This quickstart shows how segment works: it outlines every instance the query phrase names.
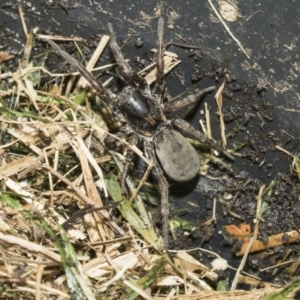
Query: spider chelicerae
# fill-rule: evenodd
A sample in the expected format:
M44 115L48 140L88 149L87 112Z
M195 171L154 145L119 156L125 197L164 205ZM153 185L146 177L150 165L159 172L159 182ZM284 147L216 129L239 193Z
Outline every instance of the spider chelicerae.
M46 40L56 51L80 72L97 92L110 112L114 112L125 118L130 128L129 144L133 145L142 139L145 156L153 163L152 173L158 181L161 197L161 213L163 221L163 233L164 249L168 249L168 236L169 196L168 183L165 176L176 182L186 182L197 176L200 166L199 155L182 134L186 134L219 150L215 143L182 119L175 117L168 119L168 114L196 103L204 95L215 90L214 86L196 92L180 100L165 101L166 97L164 66L164 49L163 32L164 23L161 6L158 22L158 38L156 66L156 81L152 89L147 83L145 79L134 71L124 57L117 43L112 24L108 24L108 30L110 34L110 47L116 61L119 75L128 85L116 96L108 89L104 88L102 84L98 81L76 60L51 40ZM127 151L125 167L122 176L122 188L124 188L128 167L131 161L132 151Z

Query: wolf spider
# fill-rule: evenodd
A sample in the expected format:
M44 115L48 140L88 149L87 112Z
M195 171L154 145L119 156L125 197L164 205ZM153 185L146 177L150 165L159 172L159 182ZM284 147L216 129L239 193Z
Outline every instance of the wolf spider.
M64 51L56 44L50 40L46 40L56 51L80 72L97 92L107 108L116 112L125 118L131 129L131 135L128 142L132 145L137 144L140 138L143 142L145 155L153 164L152 174L157 178L161 195L161 213L163 221L163 233L164 249L168 250L168 236L169 196L168 183L164 175L165 174L171 179L178 182L185 182L191 180L199 173L200 163L199 157L196 151L181 133L186 134L211 146L218 149L217 145L203 134L194 128L187 122L177 117L167 119L166 114L191 105L195 105L198 100L207 93L216 90L214 86L202 90L181 100L176 100L164 102L165 96L164 53L163 29L164 20L161 14L158 21L158 36L157 57L156 66L157 70L156 77L156 82L152 91L143 77L136 73L126 61L116 41L115 33L113 29L112 24L108 24L108 30L110 34L110 47L116 61L119 75L129 85L121 91L119 95L114 96L110 90L105 88L76 60ZM132 151L127 151L125 167L122 176L122 186L124 187L128 166L131 161Z

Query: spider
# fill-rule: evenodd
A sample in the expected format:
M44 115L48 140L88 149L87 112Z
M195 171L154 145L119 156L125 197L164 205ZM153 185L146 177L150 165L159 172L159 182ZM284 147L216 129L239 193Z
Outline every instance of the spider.
M129 85L121 91L119 95L114 96L110 90L103 87L101 83L94 78L80 63L67 53L60 48L57 44L50 40L46 40L56 51L80 72L97 92L109 110L113 110L125 118L131 129L131 134L129 138L129 142L132 146L142 139L145 156L153 163L152 173L157 180L160 189L161 199L161 213L163 221L163 235L164 249L168 250L168 237L169 195L168 182L165 175L175 182L186 182L194 178L198 174L200 166L199 156L194 148L185 138L182 134L186 134L219 150L215 143L182 119L176 117L168 119L166 114L188 106L196 104L198 100L206 94L215 90L214 86L199 91L183 99L164 102L166 94L165 87L164 62L164 47L163 34L164 20L161 13L158 19L158 39L156 69L157 67L156 81L152 90L148 85L145 79L134 71L125 59L116 41L116 37L112 24L108 23L108 30L110 34L110 47L116 61L119 75ZM125 180L129 164L131 161L132 151L127 151L125 167L122 176L122 189L125 184Z

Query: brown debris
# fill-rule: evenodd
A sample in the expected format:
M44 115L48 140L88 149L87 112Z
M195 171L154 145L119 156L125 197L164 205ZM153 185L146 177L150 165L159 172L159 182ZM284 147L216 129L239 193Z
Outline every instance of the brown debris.
M8 53L10 52L6 51L0 51L0 64L5 61L7 61L14 57L15 56Z
M299 231L289 231L291 232L287 232L274 235L269 237L267 244L262 241L258 240L254 241L248 253L252 253L283 245L283 237L287 236L289 238L285 241L285 245L286 244L294 243L299 241L300 235ZM236 252L236 256L240 256L244 254L248 244L246 243L247 244L243 244L240 250Z

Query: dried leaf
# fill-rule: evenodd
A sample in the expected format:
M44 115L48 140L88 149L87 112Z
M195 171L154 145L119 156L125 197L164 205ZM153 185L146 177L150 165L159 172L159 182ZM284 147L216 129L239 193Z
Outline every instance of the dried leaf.
M3 61L7 61L14 57L14 55L10 55L8 51L0 51L0 63L5 62Z
M243 223L238 227L232 224L224 226L223 229L224 234L227 235L237 238L239 240L243 241L244 243L248 242L249 238L249 235L251 231L251 228L249 224Z

